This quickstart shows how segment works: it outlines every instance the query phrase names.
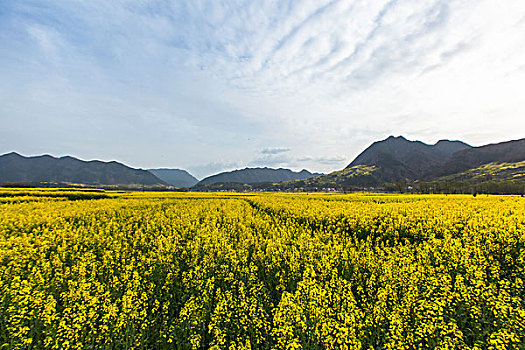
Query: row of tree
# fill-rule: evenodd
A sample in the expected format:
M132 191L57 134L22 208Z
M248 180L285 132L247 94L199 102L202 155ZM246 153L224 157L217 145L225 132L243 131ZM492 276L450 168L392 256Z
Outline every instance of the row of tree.
M525 181L489 181L478 183L471 183L460 181L434 181L432 182L426 182L406 183L400 182L393 184L389 184L385 186L385 190L389 192L412 193L433 194L431 193L450 194L516 194L521 195L525 194Z

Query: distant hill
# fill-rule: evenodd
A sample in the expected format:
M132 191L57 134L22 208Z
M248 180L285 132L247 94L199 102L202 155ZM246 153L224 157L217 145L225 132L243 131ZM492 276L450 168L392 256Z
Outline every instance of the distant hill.
M13 182L45 182L68 183L92 185L144 185L148 186L161 185L166 185L168 184L151 173L145 170L131 168L123 164L113 161L109 162L97 161L84 161L73 157L67 156L58 158L47 155L28 157L23 156L15 152L11 152L0 156L0 183Z
M148 169L149 173L150 172L165 182L175 187L180 187L178 188L186 187L190 187L198 183L197 179L186 171L179 169L171 169L161 168L159 169Z
M430 175L433 177L440 177L465 172L470 169L474 169L486 164L493 163L513 163L525 161L525 139L510 141L466 149L455 153L443 164L438 168L433 170Z
M386 139L381 141L375 142L366 149L347 166L346 169L352 168L358 165L372 166L376 168L376 176L383 182L392 182L418 179L424 177L426 173L445 163L455 152L472 148L468 144L458 141L442 140L433 145L429 145L419 141L410 141L401 136L397 137L390 136Z
M236 170L229 172L220 173L206 178L200 181L197 185L205 185L221 183L253 184L258 183L277 183L285 181L305 179L321 175L323 174L311 173L304 169L299 172L294 172L288 169L279 168L279 169L266 168L247 168L240 170Z

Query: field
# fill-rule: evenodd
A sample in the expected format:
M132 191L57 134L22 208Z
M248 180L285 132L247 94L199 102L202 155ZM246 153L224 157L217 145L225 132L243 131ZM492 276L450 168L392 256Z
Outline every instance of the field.
M517 196L475 196L350 194L260 194L146 193L58 190L0 190L0 349L417 349L525 349L525 333L525 198Z

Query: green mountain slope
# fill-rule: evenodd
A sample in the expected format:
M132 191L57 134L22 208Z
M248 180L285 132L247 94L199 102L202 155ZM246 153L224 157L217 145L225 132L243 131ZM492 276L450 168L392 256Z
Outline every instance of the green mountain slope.
M464 181L470 183L479 183L489 181L525 181L525 161L511 163L511 162L494 163L496 162L486 164L466 171L445 176L436 178L435 181Z
M379 168L374 166L356 165L350 168L347 168L324 175L301 180L289 181L281 183L281 187L300 188L307 189L336 188L356 186L372 187L380 184L384 182L380 176Z

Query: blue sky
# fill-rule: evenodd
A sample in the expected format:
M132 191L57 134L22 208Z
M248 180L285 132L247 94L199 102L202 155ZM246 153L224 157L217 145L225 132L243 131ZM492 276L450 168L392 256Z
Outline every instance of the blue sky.
M0 2L0 153L16 151L26 155L49 154L58 156L69 154L84 159L117 160L134 167L170 167L187 169L199 178L221 171L250 166L284 167L324 172L341 169L372 142L395 134L432 144L442 138L460 139L475 146L525 137L525 48L525 2L513 0L395 1L215 1L98 1L27 1L4 0Z

